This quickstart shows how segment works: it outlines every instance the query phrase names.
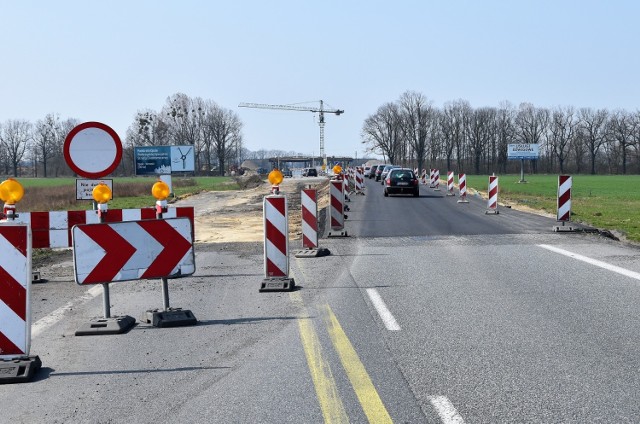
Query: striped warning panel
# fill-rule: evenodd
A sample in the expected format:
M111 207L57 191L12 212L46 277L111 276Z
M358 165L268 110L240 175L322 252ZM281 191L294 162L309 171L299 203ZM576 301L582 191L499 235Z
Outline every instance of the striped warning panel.
M571 218L571 199L572 177L567 175L560 175L558 178L557 211L557 221L569 222Z
M31 252L29 228L26 224L5 223L0 224L0 358L5 359L28 355L30 346L30 296Z
M336 231L344 229L344 188L342 180L332 180L330 187L331 219L331 229Z
M264 218L264 232L265 236L264 245L264 252L265 274L266 278L275 277L288 277L289 269L288 246L288 217L286 196L282 195L265 196L263 208Z
M314 189L303 189L301 193L302 217L302 240L303 248L314 249L318 247L318 233L317 210L317 191Z

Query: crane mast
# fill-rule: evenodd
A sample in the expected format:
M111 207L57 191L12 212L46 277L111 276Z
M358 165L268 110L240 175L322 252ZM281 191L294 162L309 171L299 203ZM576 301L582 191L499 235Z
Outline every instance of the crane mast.
M238 107L256 108L265 109L282 110L305 111L311 112L319 114L320 142L320 155L323 161L323 166L326 166L326 158L324 144L324 130L325 122L324 113L331 113L337 116L345 112L344 110L336 109L325 109L323 100L319 100L319 108L296 105L277 105L253 103L240 103Z

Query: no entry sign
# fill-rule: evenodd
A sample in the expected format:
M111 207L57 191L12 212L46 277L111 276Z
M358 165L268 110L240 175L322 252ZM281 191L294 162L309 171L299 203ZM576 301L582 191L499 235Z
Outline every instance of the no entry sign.
M122 146L120 138L112 128L100 122L85 122L72 129L66 137L64 145L64 153L65 161L75 173L86 178L101 178L113 172L120 163L122 156Z

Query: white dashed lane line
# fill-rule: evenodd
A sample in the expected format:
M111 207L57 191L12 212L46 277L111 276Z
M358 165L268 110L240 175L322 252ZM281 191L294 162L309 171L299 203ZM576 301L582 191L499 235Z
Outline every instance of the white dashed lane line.
M367 289L367 293L370 299L387 329L390 331L400 331L401 329L399 325L394 317L387 307L377 290L373 288Z

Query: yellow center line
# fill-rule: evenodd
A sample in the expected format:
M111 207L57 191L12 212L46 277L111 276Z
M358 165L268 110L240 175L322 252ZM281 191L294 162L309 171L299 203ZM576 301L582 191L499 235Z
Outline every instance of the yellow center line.
M298 324L302 343L310 372L314 385L325 423L348 423L349 420L339 395L337 387L331 371L330 366L323 356L321 345L316 332L310 319L309 318L301 296L299 292L291 292L290 297L294 304L301 308L304 317L298 320Z
M325 313L325 317L330 337L348 377L369 422L378 424L383 423L391 423L393 422L382 401L365 368L329 305L324 305Z

